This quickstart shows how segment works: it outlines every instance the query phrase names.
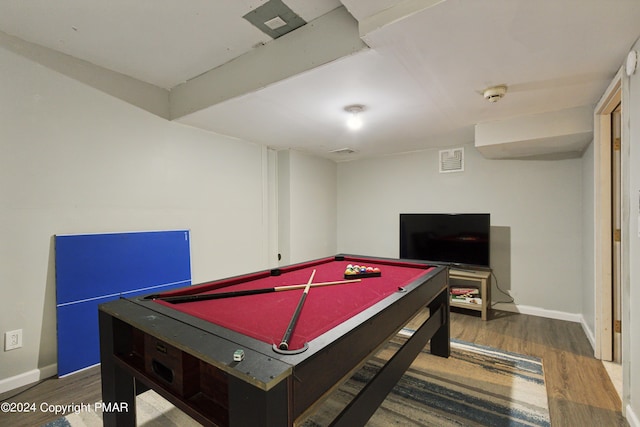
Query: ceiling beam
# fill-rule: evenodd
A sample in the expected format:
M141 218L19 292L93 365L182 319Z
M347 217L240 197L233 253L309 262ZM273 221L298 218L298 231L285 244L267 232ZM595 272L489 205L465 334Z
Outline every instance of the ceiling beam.
M393 6L375 13L365 18L360 18L359 33L363 40L367 41L367 35L389 25L393 24L443 2L445 0L405 0Z
M169 119L169 91L151 84L144 82L117 72L112 71L66 54L32 43L23 40L0 31L0 48L4 48L12 52L91 87L166 119Z
M287 34L264 45L257 47L235 59L173 88L170 93L170 115L174 120L228 100L251 93L288 78L368 48L359 36L358 23L343 6L328 13Z
M526 158L530 159L575 158L581 157L585 149L593 139L593 106L583 106L557 111L549 112L526 116L520 116L502 120L475 124L475 146L484 157L490 159L506 159Z

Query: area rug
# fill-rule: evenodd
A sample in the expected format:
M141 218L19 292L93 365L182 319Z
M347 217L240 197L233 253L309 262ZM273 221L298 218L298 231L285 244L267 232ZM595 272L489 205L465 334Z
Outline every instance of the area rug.
M447 359L431 355L428 351L428 347L424 349L367 424L372 427L401 426L550 426L547 396L541 359L456 340L451 341L451 356ZM333 394L323 406L304 423L304 427L326 426L369 380L402 343L401 337L393 341Z
M542 361L536 358L460 341L452 340L451 357L447 359L431 355L425 348L368 423L370 427L406 426L550 426L547 400ZM308 418L301 423L302 427L314 427L327 426L341 410L400 346L404 338L400 334L342 386L332 393L326 401ZM193 420L151 390L137 397L138 426L198 426ZM102 425L101 414L93 412L80 412L70 414L47 425L47 427L98 427ZM404 336L412 331L403 330Z

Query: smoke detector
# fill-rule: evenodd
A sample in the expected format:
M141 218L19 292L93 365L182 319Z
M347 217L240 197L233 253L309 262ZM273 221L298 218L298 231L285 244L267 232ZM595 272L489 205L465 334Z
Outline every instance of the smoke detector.
M494 103L500 100L505 95L507 91L507 87L503 85L491 87L484 90L483 94L484 98L490 102Z

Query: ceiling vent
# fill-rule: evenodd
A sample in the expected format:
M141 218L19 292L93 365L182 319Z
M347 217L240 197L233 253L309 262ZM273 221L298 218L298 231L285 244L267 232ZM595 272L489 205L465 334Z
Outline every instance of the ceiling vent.
M330 151L330 153L343 155L355 153L356 151L350 148L340 148L342 149L338 149Z
M439 151L439 172L441 173L460 172L464 171L464 148L458 148L454 149L444 150Z
M276 39L306 24L306 21L298 15L280 0L270 0L246 14L242 17L257 28L272 38Z
M272 30L276 30L288 24L279 16L277 16L263 23L266 26Z

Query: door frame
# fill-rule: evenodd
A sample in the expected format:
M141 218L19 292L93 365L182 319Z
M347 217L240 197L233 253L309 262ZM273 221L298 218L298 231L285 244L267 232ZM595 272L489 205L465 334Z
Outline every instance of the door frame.
M612 223L612 181L611 152L612 148L611 125L611 113L622 100L622 69L620 69L596 106L594 112L594 170L595 192L595 339L594 357L610 362L613 358L613 325L612 256L611 231ZM624 217L622 227L624 231ZM624 200L624 188L622 192Z

